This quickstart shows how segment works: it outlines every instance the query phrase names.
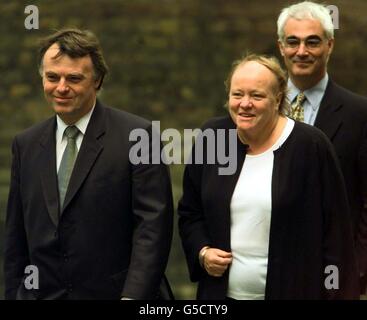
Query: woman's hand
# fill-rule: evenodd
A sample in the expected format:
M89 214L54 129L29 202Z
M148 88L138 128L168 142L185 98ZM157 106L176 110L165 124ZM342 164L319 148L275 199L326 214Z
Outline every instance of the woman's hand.
M232 256L231 252L227 252L219 249L213 248L208 248L205 253L203 257L203 266L209 275L216 277L221 277L228 267L229 265L232 261Z

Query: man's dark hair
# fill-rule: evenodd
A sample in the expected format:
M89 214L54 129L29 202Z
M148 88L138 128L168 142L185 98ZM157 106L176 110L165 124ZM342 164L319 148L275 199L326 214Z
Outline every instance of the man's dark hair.
M104 77L108 72L108 68L103 56L101 47L97 38L90 30L68 29L63 29L41 40L39 51L39 69L42 70L43 58L46 52L53 44L58 43L60 50L56 56L54 57L55 59L65 54L72 58L80 58L88 55L90 56L94 67L95 79L100 81L97 89L100 89L102 85Z

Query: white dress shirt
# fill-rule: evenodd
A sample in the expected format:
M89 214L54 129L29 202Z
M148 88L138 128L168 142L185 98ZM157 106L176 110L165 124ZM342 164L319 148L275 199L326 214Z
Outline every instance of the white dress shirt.
M62 157L66 147L67 143L67 139L64 132L68 125L64 123L62 119L57 115L56 141L56 168L58 173L58 171L61 163ZM79 151L88 125L92 114L95 107L95 102L93 108L73 125L77 127L80 132L76 140L77 147L77 151Z
M304 91L303 92L306 98L302 105L304 109L304 122L310 125L314 125L317 114L323 97L328 83L329 78L327 72L325 75L315 86ZM293 84L290 78L288 80L288 87L289 91L288 96L289 101L292 105L298 95L301 91Z

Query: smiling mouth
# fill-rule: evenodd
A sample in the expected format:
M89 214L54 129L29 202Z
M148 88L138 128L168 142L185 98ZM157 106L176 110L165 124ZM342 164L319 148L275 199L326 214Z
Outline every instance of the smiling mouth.
M312 61L295 61L292 63L299 64L312 64Z
M73 98L69 97L60 97L54 96L55 99L62 100L69 100Z
M238 115L243 118L252 118L256 116L252 114L243 113L239 113Z
M72 98L66 97L54 97L54 102L61 104L68 104L71 100L72 102Z

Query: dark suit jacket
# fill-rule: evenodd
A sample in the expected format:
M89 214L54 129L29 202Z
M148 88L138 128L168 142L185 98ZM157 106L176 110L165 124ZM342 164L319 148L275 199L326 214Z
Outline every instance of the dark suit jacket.
M356 244L357 257L361 271L367 272L367 99L357 95L341 87L329 80L315 123L315 126L323 131L331 141L334 147L339 160L345 181L351 210L353 227Z
M160 283L167 263L172 235L172 195L168 168L162 164L153 165L147 164L132 165L129 160L129 151L134 142L129 142L129 133L137 127L151 131L151 122L125 112L106 107L97 101L83 140L70 181L63 209L60 214L57 184L55 135L56 121L55 116L27 130L14 138L11 183L7 211L5 249L5 286L7 299L118 299L122 296L138 299L153 299L157 296ZM27 265L36 265L39 271L39 290L27 290L23 283L26 276L24 270Z
M272 179L272 206L265 299L355 299L359 297L357 271L355 259L347 198L342 176L333 148L324 134L319 130L303 123L296 123L292 132L284 144L274 152L274 163ZM230 234L230 205L233 192L246 157L246 147L237 139L237 169L234 175L218 175L219 164L190 164L186 166L184 175L183 194L178 207L180 233L189 268L191 280L199 282L197 295L199 299L222 299L226 297L228 282L228 271L220 278L209 276L199 264L198 253L203 246L207 245L227 251L231 251ZM336 265L339 270L339 290L325 289L324 282L327 275L324 268L329 265ZM202 129L234 129L235 125L229 117L212 119ZM202 150L208 150L205 143Z

